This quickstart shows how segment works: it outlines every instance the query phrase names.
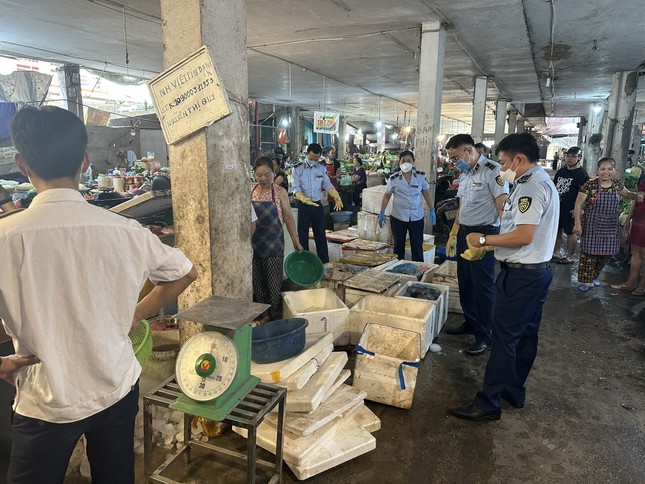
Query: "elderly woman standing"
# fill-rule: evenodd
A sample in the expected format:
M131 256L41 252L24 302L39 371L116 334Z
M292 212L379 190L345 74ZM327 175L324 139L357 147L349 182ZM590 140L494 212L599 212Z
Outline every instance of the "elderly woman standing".
M606 262L619 251L619 196L635 199L636 194L625 189L621 181L613 178L615 170L615 162L612 158L604 157L598 161L597 177L586 182L580 189L574 207L574 218L575 222L573 232L577 235L581 235L580 244L581 251L578 278L580 285L579 289L584 292L600 284L598 277ZM581 220L581 206L585 212Z
M282 306L281 287L283 271L284 244L283 225L285 223L295 249L299 252L303 250L298 238L295 221L291 213L287 192L281 187L274 184L275 175L271 158L265 157L259 157L254 164L254 170L257 183L252 187L251 194L252 205L257 215L257 219L252 237L253 259L253 301L272 305L268 312L269 320L280 319L282 315Z

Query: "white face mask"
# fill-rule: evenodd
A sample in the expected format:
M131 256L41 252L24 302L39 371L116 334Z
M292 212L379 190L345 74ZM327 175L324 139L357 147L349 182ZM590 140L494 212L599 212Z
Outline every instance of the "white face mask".
M406 162L407 163L402 163L400 166L400 168L403 173L407 173L410 172L413 166L412 163Z
M500 171L500 178L510 184L514 183L516 176L516 170L512 170L513 163L512 165L511 163L511 168L505 171Z

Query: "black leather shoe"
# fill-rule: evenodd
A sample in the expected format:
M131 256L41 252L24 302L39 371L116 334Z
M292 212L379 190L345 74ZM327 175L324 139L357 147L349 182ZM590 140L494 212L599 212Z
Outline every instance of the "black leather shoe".
M491 345L489 343L481 342L477 342L471 346L467 349L465 350L469 355L473 356L477 356L482 355L487 352L490 348Z
M499 420L501 415L501 409L491 412L485 412L481 410L472 403L465 406L449 409L450 413L454 416L465 420L474 421L480 421Z
M525 405L525 401L517 401L513 399L508 395L504 393L500 395L503 400L504 400L513 407L517 409L523 409Z
M474 330L468 327L467 327L465 323L463 323L459 326L455 327L445 327L444 332L448 334L455 335L474 334Z

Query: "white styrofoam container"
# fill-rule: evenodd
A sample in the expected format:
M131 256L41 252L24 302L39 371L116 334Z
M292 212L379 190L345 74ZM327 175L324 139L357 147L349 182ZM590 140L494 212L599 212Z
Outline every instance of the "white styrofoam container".
M366 188L362 191L362 199L361 210L375 214L380 214L382 201L386 186L384 184ZM385 210L386 217L390 215L393 201L391 198Z
M369 295L374 295L375 293L367 291L349 287L345 287L345 303L347 307L351 309L358 302L365 297ZM388 289L380 295L389 297L394 296L400 288L403 282L399 280L395 283ZM350 338L350 344L356 344L351 342L351 335ZM351 333L351 327L350 330Z
M422 277L424 277L426 273L435 270L440 266L432 263L420 262L416 262L408 260L398 260L393 263L388 264L383 270L387 272L399 275L401 277L401 281L420 281ZM402 264L413 264L417 266L424 266L429 267L428 270L424 271L418 279L415 275L401 274L396 272L392 272L391 270Z
M360 238L363 239L383 242L392 245L393 243L393 239L389 216L386 223L383 227L379 226L378 221L379 215L378 215L364 211L359 211L357 217L358 234Z
M329 288L319 288L288 292L283 293L284 304L283 311L285 318L306 318L309 322L305 333L332 333L334 344L340 346L349 345L349 328L348 324L349 310L342 300Z
M327 241L328 253L329 258L329 262L338 262L342 257L342 253L341 249L343 244ZM316 245L314 239L309 239L309 251L315 254L316 252Z
M437 288L440 292L439 298L435 301L427 301L437 305L437 313L434 338L438 335L447 319L448 311L449 296L450 290L449 286L437 284L423 283L411 281L408 281L399 289L395 295L396 298L411 299L416 299L405 295L410 285L415 284ZM425 301L427 300L423 299L421 300Z
M350 310L349 324L350 328L350 344L357 344L367 323L373 323L420 333L420 343L419 352L422 358L426 354L434 337L437 311L437 305L429 301L406 298L396 298L379 295L369 295L364 297L354 305Z
M366 399L401 408L409 409L412 405L418 372L420 337L418 332L410 331L378 324L369 323L365 327L358 344L365 351L357 351L353 381L354 387L367 393ZM413 366L405 363L410 363L418 366Z
M424 244L435 245L434 240L435 242L435 236L432 234L423 234L423 242ZM409 240L409 232L407 232L406 235L406 240Z
M423 251L423 261L427 263L434 263L436 247L431 244L429 249ZM412 259L411 249L408 242L406 242L405 259L411 261ZM424 247L429 245L424 243Z

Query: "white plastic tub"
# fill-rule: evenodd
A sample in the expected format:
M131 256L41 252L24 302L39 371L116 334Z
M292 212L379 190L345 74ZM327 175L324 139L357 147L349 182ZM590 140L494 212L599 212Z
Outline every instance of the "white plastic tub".
M349 328L348 324L349 310L340 298L330 288L320 288L289 292L283 293L284 304L283 317L288 318L295 317L308 319L309 323L306 329L306 333L333 333L334 345L343 346L349 344Z
M381 403L401 408L409 409L412 405L420 358L419 350L420 340L419 333L371 323L366 325L359 341L355 363L353 382L354 387L367 393L367 399Z
M350 331L350 343L354 345L358 342L367 323L374 323L415 332L420 334L420 341L419 354L423 357L427 352L434 337L437 313L437 305L432 302L407 298L398 298L379 295L369 295L364 297L350 309L349 323Z
M397 298L427 301L437 305L437 312L434 338L438 335L447 319L448 311L448 306L450 290L449 286L443 285L408 281L396 292L395 297ZM405 296L408 290L411 285L416 285L433 287L439 290L440 294L439 298L435 301L414 298L410 296Z

